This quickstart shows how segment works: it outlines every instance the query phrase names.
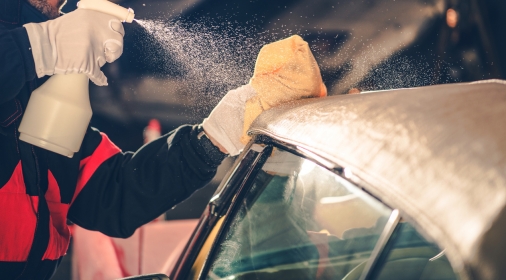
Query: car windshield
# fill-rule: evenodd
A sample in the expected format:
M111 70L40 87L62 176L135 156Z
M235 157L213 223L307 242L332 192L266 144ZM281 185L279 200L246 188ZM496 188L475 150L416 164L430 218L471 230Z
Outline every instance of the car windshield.
M285 151L274 149L273 153L260 170L245 197L234 210L220 239L217 252L213 257L206 279L342 279L349 275L360 275L392 211L365 192L328 170L310 161Z

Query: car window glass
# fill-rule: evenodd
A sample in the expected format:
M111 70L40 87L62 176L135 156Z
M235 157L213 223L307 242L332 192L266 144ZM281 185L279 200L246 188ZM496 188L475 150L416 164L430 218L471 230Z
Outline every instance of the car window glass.
M427 240L419 234L413 226L408 223L400 223L397 227L389 241L372 274L372 279L384 280L389 279L406 279L429 280L437 279L440 280L451 280L458 279L451 266L445 254L444 250L442 250L435 244Z
M391 210L364 192L340 177L310 161L287 152L275 149L256 177L253 184L227 225L217 246L217 253L212 257L207 279L298 279L342 279L352 271L359 274L369 257L389 217Z

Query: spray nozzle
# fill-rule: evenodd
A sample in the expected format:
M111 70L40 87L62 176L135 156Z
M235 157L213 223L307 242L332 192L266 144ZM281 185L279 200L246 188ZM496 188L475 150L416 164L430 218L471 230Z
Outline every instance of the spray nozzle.
M123 22L131 23L134 19L135 15L133 9L129 8L125 8L121 6L106 0L82 0L77 3L78 9L85 9L92 10L104 13L109 14L116 17Z

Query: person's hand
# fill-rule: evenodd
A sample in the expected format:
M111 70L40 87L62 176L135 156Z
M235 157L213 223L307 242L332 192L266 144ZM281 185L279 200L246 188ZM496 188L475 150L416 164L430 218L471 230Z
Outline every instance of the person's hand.
M208 118L204 119L203 126L205 132L214 145L218 147L221 151L227 153L232 156L238 155L245 145L240 141L244 120L244 111L246 101L256 94L255 91L251 85L245 85L234 90L229 91L212 111Z
M239 154L250 139L246 133L254 119L263 111L286 102L304 98L326 96L326 88L322 81L318 66L306 42L296 35L289 38L266 45L261 49L256 62L254 74L249 84L228 92L203 123L204 130L214 144L222 151L226 150L232 156Z
M250 83L255 90L257 94L247 101L245 111L243 131L241 139L242 143L246 144L251 138L246 134L250 126L260 113L271 108L287 102L305 98L318 97L323 97L327 95L327 91L321 77L320 71L315 59L310 50L308 44L299 35L295 35L288 38L266 45L261 49L256 62L254 73Z
M111 63L120 57L123 51L123 43L124 29L122 23L113 16L92 10L79 9L58 18L41 23L31 23L24 25L27 31L32 50L36 71L39 78L45 75L76 73L87 74L91 81L100 86L107 85L107 79L100 69L106 62Z

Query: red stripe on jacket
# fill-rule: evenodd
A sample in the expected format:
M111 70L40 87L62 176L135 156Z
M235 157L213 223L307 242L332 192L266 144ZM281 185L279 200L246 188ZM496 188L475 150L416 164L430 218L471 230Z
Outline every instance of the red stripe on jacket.
M3 225L0 229L0 261L21 262L26 261L32 244L37 221L38 196L27 195L24 181L21 162L18 162L10 179L0 190L0 225ZM51 171L48 171L48 189L45 195L50 214L50 239L43 260L56 260L63 256L67 251L70 239L70 232L66 223L67 215L70 205L61 203L60 191L58 183ZM102 140L91 156L80 161L80 171L76 188L72 201L74 200L101 164L108 159L121 151L117 146L113 144L105 134L101 133Z
M24 182L21 162L18 162L10 179L0 190L0 225L3 225L0 229L0 261L6 261L19 262L26 261L28 255L32 244L37 220L36 216L36 212L38 205L38 197L27 195Z
M65 255L66 251L67 251L70 239L70 232L66 222L67 215L70 205L61 203L60 190L57 182L51 171L48 171L48 189L45 196L48 206L50 214L50 224L49 228L50 232L50 237L47 249L42 259L56 260Z
M79 173L77 185L72 201L73 202L84 187L91 177L102 163L116 154L122 151L113 143L111 141L106 134L100 132L102 139L100 143L93 153L93 154L86 158L80 161L80 173Z
M48 179L48 190L45 197L48 203L50 214L50 238L48 246L44 255L43 259L55 260L63 256L67 251L70 239L70 232L66 220L70 205L61 203L60 191L57 181L53 175L49 170ZM94 151L92 155L80 161L80 171L76 189L72 201L74 200L100 165L115 154L119 153L120 149L110 141L105 134L101 133L102 139L99 145Z

